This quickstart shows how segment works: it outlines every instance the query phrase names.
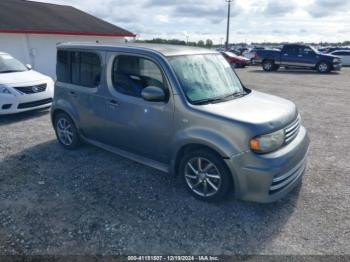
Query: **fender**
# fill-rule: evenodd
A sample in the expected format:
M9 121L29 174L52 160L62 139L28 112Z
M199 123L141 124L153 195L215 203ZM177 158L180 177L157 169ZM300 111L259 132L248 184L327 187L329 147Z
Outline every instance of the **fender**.
M226 137L219 133L212 130L206 129L195 127L179 131L176 135L172 143L172 148L174 148L171 153L171 170L175 172L176 158L178 154L182 148L188 145L200 145L205 146L217 152L224 159L228 159L241 152L235 146L235 144Z
M80 117L78 113L73 107L72 105L65 100L63 99L58 99L53 101L55 102L52 104L51 111L51 120L53 124L53 117L56 111L62 111L68 114L73 121L76 127L79 127L80 119Z

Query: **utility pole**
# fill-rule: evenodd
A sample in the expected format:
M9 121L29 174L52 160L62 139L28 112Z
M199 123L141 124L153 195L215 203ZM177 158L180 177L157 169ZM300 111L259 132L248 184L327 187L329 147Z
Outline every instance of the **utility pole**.
M228 4L228 10L227 25L226 39L225 48L228 49L229 43L229 36L230 24L230 20L231 6L231 2L233 2L233 0L225 0Z

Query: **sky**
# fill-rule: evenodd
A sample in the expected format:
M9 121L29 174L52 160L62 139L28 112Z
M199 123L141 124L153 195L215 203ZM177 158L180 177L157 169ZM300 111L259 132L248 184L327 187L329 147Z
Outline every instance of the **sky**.
M281 42L285 41L292 42L300 41L305 42L339 42L350 40L350 0L234 0L231 7L230 43L248 42ZM223 0L35 0L42 2L71 5L132 32L136 34L138 39L162 38L195 41L211 39L217 44L225 43L227 16L227 2Z

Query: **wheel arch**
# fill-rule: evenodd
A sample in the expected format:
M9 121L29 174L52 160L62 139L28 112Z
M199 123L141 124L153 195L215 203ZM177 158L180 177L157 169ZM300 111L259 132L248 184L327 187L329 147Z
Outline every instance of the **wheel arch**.
M179 177L179 171L181 160L189 151L202 150L208 151L214 154L223 160L228 159L228 157L227 156L223 156L219 151L208 145L201 143L190 143L182 146L176 153L176 154L172 167L172 172L175 177ZM236 191L236 182L235 174L232 173L232 171L227 164L226 161L222 161L227 170L230 174L230 185L234 190L235 193Z
M174 153L172 162L171 167L171 172L174 176L178 176L179 167L181 160L186 154L187 152L191 151L200 150L204 150L209 151L216 155L224 160L224 159L228 159L231 157L215 146L207 144L207 143L200 141L196 141L194 142L185 143L178 148ZM227 167L226 163L225 164Z
M68 115L70 117L77 128L79 131L79 124L80 118L78 112L75 110L74 110L73 106L66 101L64 100L57 100L51 108L51 120L54 125L55 116L56 117L58 113L64 113Z

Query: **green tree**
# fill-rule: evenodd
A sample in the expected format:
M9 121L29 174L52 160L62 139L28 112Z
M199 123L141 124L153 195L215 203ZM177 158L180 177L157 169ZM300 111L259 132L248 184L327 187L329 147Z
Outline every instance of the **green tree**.
M198 42L197 46L202 47L206 46L205 45L204 41L202 40L198 41Z
M213 41L211 39L207 39L206 41L206 45L205 43L206 47L211 48L213 45Z

